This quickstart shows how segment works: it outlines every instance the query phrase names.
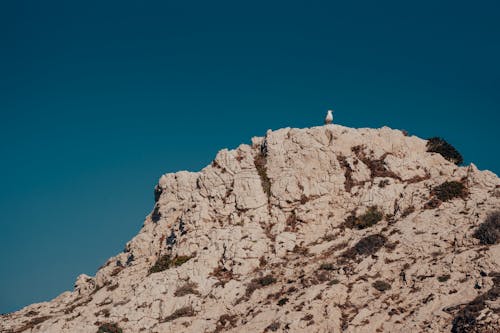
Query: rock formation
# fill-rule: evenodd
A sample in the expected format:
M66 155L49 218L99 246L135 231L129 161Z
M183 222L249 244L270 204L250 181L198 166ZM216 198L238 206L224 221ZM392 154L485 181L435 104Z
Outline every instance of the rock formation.
M495 213L500 207L500 178L488 171L479 171L474 165L459 167L436 153L427 152L426 141L386 127L379 129L354 129L336 125L302 129L284 128L252 139L252 145L241 145L235 150L221 150L211 164L199 172L180 172L163 175L155 189L155 206L137 236L126 244L125 251L109 259L94 277L82 275L77 278L74 291L66 292L49 302L34 304L0 318L0 332L92 333L105 332L371 332L499 332L500 321L500 236L495 239ZM478 229L488 218L490 223Z

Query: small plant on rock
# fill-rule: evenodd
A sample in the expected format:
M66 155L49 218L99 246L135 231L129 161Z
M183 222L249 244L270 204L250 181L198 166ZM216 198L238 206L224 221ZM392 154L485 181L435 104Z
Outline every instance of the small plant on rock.
M331 286L334 285L338 284L341 282L337 279L334 279L332 280L327 284Z
M276 321L270 324L270 325L266 327L265 332L269 331L276 332L280 327L280 322Z
M438 208L441 204L442 203L439 199L435 198L431 198L429 201L424 204L424 209L433 209Z
M181 297L189 294L200 295L199 291L197 289L197 284L196 284L192 282L188 282L181 286L175 291L174 296L179 297Z
M500 209L490 214L482 224L475 231L473 236L480 240L481 245L492 245L496 244L500 242Z
M448 274L444 275L442 275L437 278L439 282L443 283L444 282L448 281L450 279L450 275Z
M225 329L228 329L233 328L237 326L238 318L238 317L239 316L235 315L224 314L220 316L216 327L215 332L221 332Z
M453 163L459 165L463 163L463 158L461 154L450 144L443 139L438 137L433 137L428 140L427 145L427 152L432 152L441 154L444 158Z
M278 306L282 306L286 304L289 300L289 299L285 297L285 298L280 299L277 304Z
M273 284L277 281L272 275L269 275L251 280L249 284L247 286L246 292L246 296L249 297L253 294L254 291L263 287Z
M196 314L194 310L191 306L186 306L175 311L170 315L166 317L161 321L163 322L167 322L172 321L179 318L184 317L192 317Z
M124 331L115 323L105 323L100 326L99 327L97 333L121 333Z
M276 282L276 279L271 275L267 275L267 276L260 278L257 280L260 285L262 286L266 286L272 284Z
M500 295L500 273L493 272L488 275L492 278L493 286L486 292L478 296L463 307L455 316L452 322L452 326L451 333L458 333L482 332L486 333L493 332L498 332L498 326L493 323L488 324L484 322L483 310L487 307L489 302L496 302Z
M376 206L372 206L362 215L358 218L358 222L357 225L359 229L363 229L372 226L377 223L383 219L383 214Z
M149 272L150 274L160 272L170 268L176 267L180 266L192 258L193 257L187 256L177 256L173 258L171 258L168 254L160 257L156 262L150 269Z
M330 271L335 270L335 266L331 263L324 263L320 265L320 270L325 270Z
M268 199L271 195L271 182L267 174L267 168L266 166L267 162L266 157L263 153L259 153L255 156L254 160L254 164L258 174L261 180L261 184L264 192L267 195Z
M378 280L371 284L377 290L381 292L383 292L391 289L391 285L384 281Z
M354 259L357 257L366 257L374 254L377 252L386 244L387 240L383 235L379 234L375 234L364 237L359 241L355 245L344 252L341 256L340 261L343 262Z
M432 189L431 194L441 201L445 202L451 200L455 198L465 198L468 193L466 188L464 184L460 182L456 181L447 181L437 186Z

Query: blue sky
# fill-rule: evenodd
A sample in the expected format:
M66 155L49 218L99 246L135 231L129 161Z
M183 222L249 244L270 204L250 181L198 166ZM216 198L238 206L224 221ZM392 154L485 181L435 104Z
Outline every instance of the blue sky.
M380 127L385 125L406 130L421 137L443 136L461 151L467 161L499 174L498 134L500 97L500 30L498 1L434 1L411 2L391 1L246 1L3 1L0 6L0 212L0 313L13 311L29 303L47 300L72 287L78 273L93 274L106 259L122 250L126 242L136 234L153 205L153 188L160 174L185 169L195 171L210 163L218 150L249 142L252 136L263 135L268 128L305 127L321 124L326 109L335 108L335 122L354 127Z

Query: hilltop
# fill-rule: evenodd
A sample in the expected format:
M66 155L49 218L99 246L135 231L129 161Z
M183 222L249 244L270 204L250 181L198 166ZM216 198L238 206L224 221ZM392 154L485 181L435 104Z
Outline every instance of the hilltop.
M82 275L78 277L73 291L64 293L49 302L34 304L0 318L0 332L90 333L125 332L498 332L500 325L500 179L490 171L479 171L475 165L456 166L457 160L429 150L429 141L386 127L379 129L354 129L333 124L306 129L286 128L268 132L264 137L254 137L250 145L244 144L233 150L221 150L210 165L198 172L182 171L161 176L155 190L155 204L138 234L126 244L124 251L109 259L93 277Z

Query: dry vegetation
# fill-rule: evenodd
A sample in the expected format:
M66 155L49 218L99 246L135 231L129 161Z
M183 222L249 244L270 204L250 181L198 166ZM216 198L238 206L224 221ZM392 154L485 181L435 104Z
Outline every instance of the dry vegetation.
M480 240L481 245L492 245L496 244L500 242L500 211L495 211L489 215L483 223L478 227L474 233L474 237Z
M160 257L156 262L150 269L149 272L150 274L160 272L170 268L176 267L180 266L192 258L191 256L177 256L173 258L171 258L171 256L167 254Z

